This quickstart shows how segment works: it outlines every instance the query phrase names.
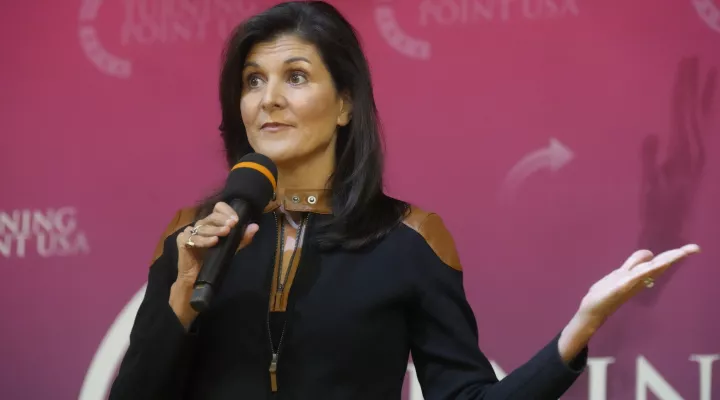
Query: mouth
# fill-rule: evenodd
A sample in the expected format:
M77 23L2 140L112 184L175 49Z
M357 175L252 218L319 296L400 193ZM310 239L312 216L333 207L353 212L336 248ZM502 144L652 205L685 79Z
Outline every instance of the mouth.
M291 125L275 122L266 122L268 123L264 123L261 127L261 130L271 132L275 132L291 127Z

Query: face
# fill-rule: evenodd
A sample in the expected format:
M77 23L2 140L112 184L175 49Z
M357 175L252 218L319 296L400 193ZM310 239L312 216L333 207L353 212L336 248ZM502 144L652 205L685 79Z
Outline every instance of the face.
M250 143L254 150L269 157L279 166L320 158L334 158L337 127L347 125L350 117L350 104L347 98L337 92L331 76L314 45L305 42L294 36L281 36L275 40L257 44L248 55L243 71L243 87L240 110Z

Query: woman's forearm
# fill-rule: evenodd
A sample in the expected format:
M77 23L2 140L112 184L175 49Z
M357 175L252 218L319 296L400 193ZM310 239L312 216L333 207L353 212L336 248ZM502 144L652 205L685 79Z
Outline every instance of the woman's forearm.
M575 359L588 344L591 338L600 326L601 322L597 321L593 321L585 317L576 314L570 321L563 330L558 340L559 353L562 359L567 363Z
M191 285L182 281L178 280L171 287L169 299L169 303L171 308L187 331L192 323L194 321L198 314L190 305L190 301L193 289Z

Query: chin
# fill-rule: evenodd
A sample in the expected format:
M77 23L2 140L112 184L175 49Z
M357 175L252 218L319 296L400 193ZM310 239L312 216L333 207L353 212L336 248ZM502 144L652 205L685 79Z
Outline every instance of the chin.
M293 160L293 159L297 159L300 155L293 147L297 146L290 146L282 145L284 146L272 145L259 145L253 147L256 152L264 155L271 159L276 165L280 165L285 164Z

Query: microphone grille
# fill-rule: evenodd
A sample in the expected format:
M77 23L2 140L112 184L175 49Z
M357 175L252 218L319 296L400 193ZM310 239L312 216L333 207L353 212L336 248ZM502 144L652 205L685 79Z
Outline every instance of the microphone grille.
M229 201L239 198L248 201L256 212L261 212L270 201L277 188L277 166L267 157L258 153L250 153L241 158L232 168L228 176L223 194L224 200Z

